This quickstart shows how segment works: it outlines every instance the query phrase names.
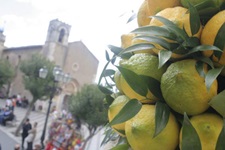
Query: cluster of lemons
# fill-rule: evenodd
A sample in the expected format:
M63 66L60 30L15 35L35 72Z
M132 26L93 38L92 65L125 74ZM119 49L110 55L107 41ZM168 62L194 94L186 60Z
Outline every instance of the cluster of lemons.
M154 136L155 130L155 112L156 107L155 104L160 98L155 96L149 89L146 96L142 96L133 89L125 79L118 69L113 77L117 88L121 94L115 98L108 110L109 123L117 115L127 102L132 99L136 99L142 103L142 108L134 117L125 122L114 125L111 127L122 136L126 138L129 144L133 150L173 150L177 148L182 149L182 125L178 120L174 114L175 113L182 115L185 113L190 117L190 121L198 134L201 144L202 150L212 150L216 149L216 143L223 126L223 117L218 113L214 113L207 111L210 107L209 102L212 98L218 94L218 82L216 78L213 82L208 90L205 83L205 77L198 72L196 68L197 63L197 59L186 57L184 54L172 53L169 61L159 68L159 59L160 51L166 49L158 43L151 42L138 38L136 33L128 33L121 36L121 47L125 49L135 44L150 43L154 45L154 48L134 51L132 56L128 59L120 59L119 66L130 70L139 75L149 76L160 82L160 91L166 103L171 110L166 127L156 136ZM188 2L195 6L205 0L160 0L144 0L138 11L137 18L138 27L153 26L165 26L157 17L150 18L149 16L161 16L171 21L181 29L185 30L188 36L199 39L201 45L213 45L218 32L221 27L225 22L225 10L220 10L215 13L205 22L201 24L197 32L193 36L191 31L189 7ZM225 52L219 58L214 55L213 51L202 51L200 55L210 58L214 62L214 66L217 67L225 65ZM224 0L210 0L219 7L225 2ZM209 72L207 64L203 64L203 74ZM220 76L224 76L223 71ZM124 131L124 133L117 131Z

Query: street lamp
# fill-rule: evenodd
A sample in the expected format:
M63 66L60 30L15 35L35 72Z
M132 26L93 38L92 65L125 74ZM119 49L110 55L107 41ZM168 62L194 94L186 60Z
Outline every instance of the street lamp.
M67 74L63 73L61 68L59 66L55 66L52 73L53 73L54 79L54 85L50 87L49 86L50 93L51 91L50 96L49 103L46 115L44 126L41 138L41 141L42 149L44 149L44 142L46 129L49 115L52 102L52 100L54 97L54 96L59 88L57 87L57 83L60 82L66 83L70 82L71 78L69 74ZM39 70L39 77L44 79L46 78L48 73L48 70L45 66Z

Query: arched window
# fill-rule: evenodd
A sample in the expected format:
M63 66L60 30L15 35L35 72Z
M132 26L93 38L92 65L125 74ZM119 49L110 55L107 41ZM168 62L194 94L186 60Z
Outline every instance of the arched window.
M65 30L63 28L62 30L61 28L59 37L58 42L62 43L63 38L65 34Z

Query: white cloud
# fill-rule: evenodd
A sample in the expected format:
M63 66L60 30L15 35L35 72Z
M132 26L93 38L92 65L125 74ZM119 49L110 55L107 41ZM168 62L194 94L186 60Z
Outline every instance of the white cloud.
M30 3L32 1L30 0L15 0L18 2L26 3Z

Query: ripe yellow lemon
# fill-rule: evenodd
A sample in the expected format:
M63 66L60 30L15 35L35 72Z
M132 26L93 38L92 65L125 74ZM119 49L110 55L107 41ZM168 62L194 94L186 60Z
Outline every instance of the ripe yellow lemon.
M121 74L119 70L116 70L115 73L114 78L115 84L118 90L122 93L123 93L121 86L121 82L120 84L121 80L120 82L121 78Z
M168 8L164 9L156 14L156 16L160 16L165 18L171 21L176 24L179 28L183 29L184 28L187 33L190 37L192 36L191 32L190 21L190 14L188 13L188 9L180 6L178 6L176 7ZM149 25L154 26L161 26L164 24L155 18L152 18ZM200 38L201 33L202 29L202 26L200 26L200 28L197 34L193 36Z
M163 10L166 8L174 7L177 6L181 6L180 0L160 0L162 1L156 0L147 0L148 2L149 14L154 15Z
M165 18L171 21L176 24L179 28L183 29L184 28L187 33L189 37L192 37L190 22L190 14L188 13L188 9L183 7L178 6L176 7L168 8L164 9L156 14L156 16L160 16ZM152 18L149 25L152 26L161 26L164 24L155 18ZM154 44L156 48L153 49L153 50L157 55L159 51L165 49L158 44ZM178 59L182 58L184 56L180 54L177 54L173 53L171 57L171 58ZM200 26L200 28L197 34L193 35L195 37L200 38L201 33L202 29L202 26Z
M137 22L139 27L140 27L144 26L149 25L150 20L151 20L150 16L152 16L159 12L160 11L166 8L172 7L179 6L181 5L179 0L163 0L159 1L155 0L144 0L140 6L137 14Z
M114 118L124 106L130 99L126 96L125 95L121 95L117 97L116 97L112 103L109 107L108 112L108 116L109 122L113 120ZM121 133L125 131L125 122L123 123L117 124L112 126L112 128L116 129L115 131L121 135L121 136L125 136L125 135ZM118 132L119 131L121 132Z
M120 62L120 66L124 68L128 69L134 72L139 75L143 75L151 77L159 81L160 82L161 77L164 72L166 71L167 65L165 65L159 69L158 68L159 61L157 57L150 54L144 53L137 53L139 54L135 54L128 60L124 60ZM148 92L146 96L147 97L142 96L134 91L126 81L122 74L121 81L121 86L122 90L126 96L127 95L130 99L136 98L135 99L139 100L144 103L153 102L159 98L155 97L149 90Z
M218 138L223 126L223 119L219 115L211 113L205 113L191 117L190 121L193 126L195 129L200 139L202 150L214 150L216 149L216 145ZM182 141L182 131L181 129L180 136L180 147L181 149Z
M137 39L135 38L136 34L132 33L128 33L126 34L122 34L121 37L121 48L125 49L133 45L143 43L150 43L144 40ZM153 50L149 49L147 49L145 50L136 51L133 53L147 53L154 54Z
M150 19L151 14L150 13L148 6L148 0L144 0L139 8L137 15L137 22L139 27L149 25Z
M201 44L210 45L214 45L214 42L219 29L220 29L223 24L225 21L225 10L224 10L222 11L221 11L212 17L206 24L202 32L201 39ZM219 64L224 65L225 65L225 55L224 51L223 53L220 59L219 59L213 55L213 53L213 51L203 51L203 55L207 57L210 57L212 54L213 56L213 61ZM224 49L222 50L225 50L225 46Z
M184 60L178 61L171 64L168 68L166 72L162 75L161 82L161 91L164 98L168 105L175 111L182 114L185 112L189 115L196 115L201 113L208 109L209 105L208 103L212 98L213 96L217 95L217 88L218 90L217 80L215 80L211 86L210 90L208 91L206 86L204 77L200 76L196 69L196 60L192 59L186 59ZM205 74L207 71L207 69L205 65Z
M141 44L147 43L151 44L151 42L150 42L136 38L135 38L131 41L132 45L139 44L140 44L143 43ZM155 54L153 50L153 48L151 49L147 49L133 52L136 54L137 53L144 53Z
M132 45L132 41L135 36L135 34L133 33L128 33L126 34L122 34L121 37L121 47L124 49Z
M179 139L179 126L175 118L172 113L170 114L168 122L165 128L155 137L152 136L154 136L155 128L155 105L143 105L141 109L138 114L129 120L125 123L125 131L127 139L133 150L150 150L148 149L157 150L173 150L177 147Z

